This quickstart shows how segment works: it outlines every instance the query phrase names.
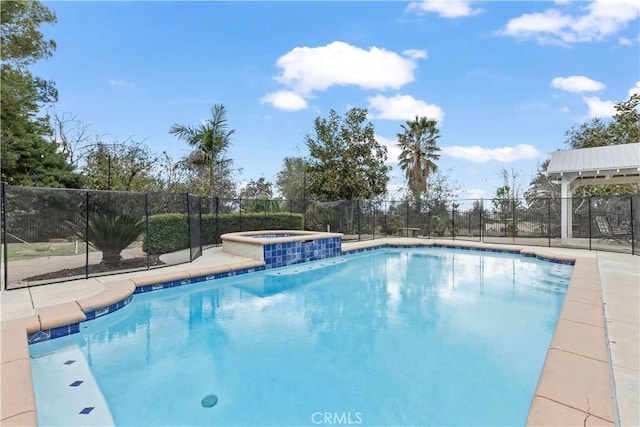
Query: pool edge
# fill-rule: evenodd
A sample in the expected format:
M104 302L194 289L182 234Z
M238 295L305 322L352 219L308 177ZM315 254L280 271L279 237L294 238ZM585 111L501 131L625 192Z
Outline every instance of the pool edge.
M385 239L344 244L341 254L392 246L431 246L456 248L490 250L498 252L518 252L526 256L534 256L563 263L574 262L574 269L567 292L577 289L570 297L565 299L551 344L548 350L536 390L532 398L526 425L587 425L588 419L603 425L615 425L618 418L612 386L611 362L606 335L606 322L602 297L602 288L597 259L556 254L541 248L516 245L494 245L477 242L428 240L403 238L399 239ZM24 421L28 423L36 416L34 392L29 359L5 360L5 334L23 334L23 341L12 338L17 345L28 348L27 333L34 328L34 318L30 317L2 322L3 349L2 354L2 401L14 403L18 399L14 396L7 400L9 384L5 384L5 378L22 379L22 386L16 408L6 412L3 403L1 424ZM561 319L567 321L602 329L607 360L599 360L591 354L580 354L580 349L575 347L575 343L556 340ZM191 273L185 272L171 282L166 282L166 274L146 278L138 284L131 280L124 280L132 283L134 288L132 294L137 290L157 277L163 277L165 283L188 281L193 284ZM242 265L237 268L228 265L221 268L230 275L238 271L250 272L253 268ZM587 318L576 318L575 304L581 304L590 313ZM71 307L66 303L51 307L52 313L58 313L61 306ZM592 377L583 375L585 365L588 371L596 371ZM91 298L110 293L105 290ZM587 327L591 334L600 330ZM79 311L84 314L80 305L76 302ZM34 403L32 412L29 401ZM563 374L561 381L556 377Z

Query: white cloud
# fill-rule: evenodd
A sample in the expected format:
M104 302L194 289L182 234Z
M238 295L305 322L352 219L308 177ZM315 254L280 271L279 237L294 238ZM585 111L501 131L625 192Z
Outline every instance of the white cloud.
M110 85L114 87L134 87L134 83L123 80L111 79L108 81L109 85Z
M418 116L423 116L441 122L444 117L444 111L438 106L433 104L429 104L421 100L418 100L409 95L398 95L391 97L386 97L382 95L378 95L368 98L369 104L368 109L372 112L372 118L396 120L411 120Z
M542 153L533 146L526 144L519 144L514 147L489 148L485 148L478 146L472 146L466 147L460 146L442 147L442 154L456 158L468 160L477 163L482 163L490 161L509 162L526 159L534 159L540 157Z
M564 13L557 9L548 9L540 13L524 14L509 21L503 29L499 30L498 34L515 37L521 39L531 39L543 44L549 43L562 44L566 45L581 42L601 41L623 30L628 23L640 17L640 3L636 0L596 0L584 6L582 2L576 2L578 11L576 15Z
M560 77L554 78L551 83L551 87L557 88L569 92L589 92L598 91L604 89L605 85L602 83L583 76L571 76L566 78Z
M288 110L298 110L307 108L307 99L314 97L314 92L323 91L333 86L355 86L365 89L397 89L415 80L414 73L419 59L425 59L428 53L424 50L412 49L403 50L402 54L375 47L364 49L338 41L323 46L315 47L296 47L279 58L276 63L282 72L275 79L285 87L280 90L266 95L261 99L261 103L269 103L278 108Z
M412 59L426 59L427 57L427 51L425 50L411 49L407 49L402 52L402 54Z
M564 113L569 113L569 109L566 105L562 107L559 111L559 112Z
M626 37L620 37L618 40L619 44L623 46L631 46L633 45L633 41Z
M635 86L628 91L628 95L630 98L633 94L637 94L640 95L640 81L636 82Z
M421 15L428 13L438 13L440 17L447 18L456 18L474 15L481 12L481 9L472 9L470 0L425 0L418 2L411 2L404 11L407 12L412 12Z
M386 138L379 135L375 135L375 139L382 145L387 146L387 155L388 159L386 163L398 163L398 156L400 155L401 151L397 144L396 140Z
M325 90L332 86L339 85L352 85L367 89L397 89L414 80L414 71L417 65L414 58L408 58L391 51L376 47L372 47L367 50L342 42L336 41L325 46L315 47L296 47L278 59L277 65L282 71L281 75L276 80L300 95L304 96L313 92Z
M262 103L266 103L270 104L276 108L289 111L295 111L307 109L307 103L305 99L293 92L284 90L270 93L262 97L260 101Z
M616 103L613 101L606 101L602 100L597 97L583 97L583 101L587 104L588 108L588 114L590 118L605 118L612 117L616 112L615 107L614 109Z
M469 189L465 191L466 197L466 198L471 199L480 199L485 197L486 195L486 191L482 189Z

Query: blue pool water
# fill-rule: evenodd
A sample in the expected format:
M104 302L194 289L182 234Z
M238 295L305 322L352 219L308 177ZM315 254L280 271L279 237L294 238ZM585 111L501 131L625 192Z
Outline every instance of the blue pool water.
M99 416L102 424L135 426L186 425L425 425L523 425L561 307L572 267L520 256L460 250L426 248L377 250L138 295L126 307L113 314L81 324L81 333L30 346L40 425L68 425L86 422L84 416ZM201 399L212 394L218 398L216 406L204 408ZM71 391L83 397L63 397Z

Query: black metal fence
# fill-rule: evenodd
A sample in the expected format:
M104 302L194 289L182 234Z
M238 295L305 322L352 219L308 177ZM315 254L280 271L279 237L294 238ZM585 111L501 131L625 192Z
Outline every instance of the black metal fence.
M483 242L602 250L636 254L640 253L640 195L562 199L510 200L438 200L410 201L362 200L323 202L307 200L287 200L202 198L191 194L159 193L141 193L11 186L3 183L0 188L2 229L2 288L9 289L129 271L145 270L192 261L202 255L203 249L220 244L220 235L228 232L267 229L297 229L342 232L344 241L363 240L394 236L475 241ZM561 214L563 202L571 213L563 231Z

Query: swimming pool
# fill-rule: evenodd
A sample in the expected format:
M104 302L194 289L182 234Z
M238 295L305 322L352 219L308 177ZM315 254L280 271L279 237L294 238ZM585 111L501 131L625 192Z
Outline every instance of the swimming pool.
M377 250L138 295L124 309L81 325L82 333L30 346L39 421L43 425L84 423L91 416L101 417L96 424L137 425L314 425L325 424L400 425L523 425L556 323L572 267L514 255L437 248ZM202 398L215 394L219 400L213 408L203 408ZM81 400L63 397L70 392L83 395Z

